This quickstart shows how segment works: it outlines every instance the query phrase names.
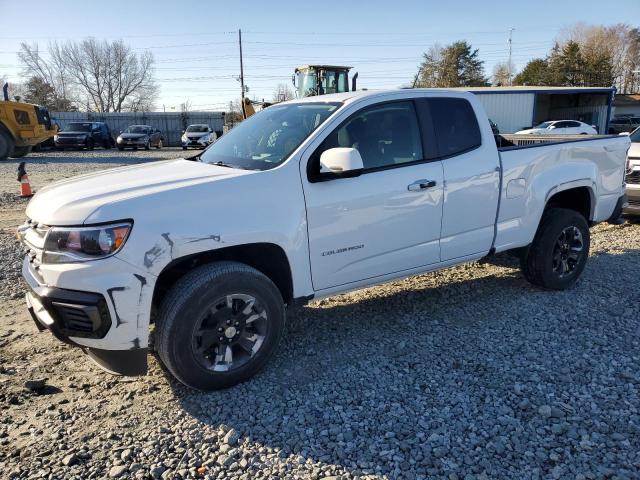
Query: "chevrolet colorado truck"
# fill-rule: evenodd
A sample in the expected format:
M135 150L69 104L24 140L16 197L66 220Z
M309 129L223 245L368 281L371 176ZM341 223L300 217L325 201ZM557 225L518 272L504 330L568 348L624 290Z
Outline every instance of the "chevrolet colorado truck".
M151 323L154 327L153 347L168 370L185 385L205 390L227 387L250 378L263 367L278 345L284 328L287 307L400 278L440 269L508 250L518 254L524 275L531 283L546 289L567 289L580 277L588 258L591 224L618 218L625 203L625 160L630 138L607 136L521 146L498 147L483 107L472 94L460 91L412 90L352 92L301 99L271 106L235 127L195 157L113 169L57 182L40 190L26 207L27 221L17 230L26 250L22 273L29 287L25 300L38 328L49 330L61 340L80 347L104 369L129 376L146 373Z

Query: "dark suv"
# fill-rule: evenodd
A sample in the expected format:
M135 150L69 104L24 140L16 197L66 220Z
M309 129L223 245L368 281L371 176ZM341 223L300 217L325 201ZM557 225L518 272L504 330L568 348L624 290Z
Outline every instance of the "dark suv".
M115 145L107 124L103 122L71 122L61 129L54 137L54 144L57 149L62 150L65 148L86 148L90 150L97 146L101 146L106 149L108 149Z

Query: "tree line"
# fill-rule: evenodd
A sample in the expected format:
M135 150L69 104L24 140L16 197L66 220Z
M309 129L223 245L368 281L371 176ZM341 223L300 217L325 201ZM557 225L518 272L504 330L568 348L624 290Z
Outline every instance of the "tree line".
M486 75L479 51L463 40L444 46L435 46L426 51L413 84L418 87L462 87L519 85L554 86L616 86L618 93L628 94L640 92L640 29L621 24L610 26L587 26L579 23L558 38L545 57L531 59L520 72L515 72L514 67L506 62L497 63L490 78Z

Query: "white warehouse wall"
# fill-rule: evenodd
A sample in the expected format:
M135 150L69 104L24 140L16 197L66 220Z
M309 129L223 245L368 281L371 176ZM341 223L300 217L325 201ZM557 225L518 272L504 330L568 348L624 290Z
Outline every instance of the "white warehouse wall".
M493 93L471 92L476 95L484 107L488 116L498 127L501 133L513 133L524 128L531 126L535 99L535 93Z

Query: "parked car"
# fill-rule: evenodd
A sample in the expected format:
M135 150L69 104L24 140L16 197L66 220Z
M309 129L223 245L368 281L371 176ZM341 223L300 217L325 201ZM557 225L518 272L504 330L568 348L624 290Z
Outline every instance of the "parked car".
M194 124L188 126L186 130L183 133L181 140L183 151L190 147L203 148L214 142L217 138L216 134L208 124Z
M79 346L108 371L129 375L146 373L150 320L155 321L155 349L170 373L189 386L205 390L231 386L254 376L273 354L284 331L287 307L392 280L473 261L506 250L519 256L525 277L534 285L557 290L569 289L579 278L589 257L590 225L619 218L624 201L624 171L629 138L621 136L498 148L481 102L470 92L439 90L352 91L279 103L240 123L196 157L121 168L69 179L39 190L27 206L28 220L17 231L27 250L22 271L28 287L27 306L39 327L53 331L58 338Z
M143 148L148 151L152 145L153 146L159 149L163 147L164 138L159 130L147 125L131 125L117 137L117 146L118 150L123 150L126 148L134 148L132 149Z
M628 160L626 180L626 191L628 199L628 205L623 212L632 215L640 215L640 128L636 128L629 136L631 143L628 153Z
M521 130L514 133L519 134L552 135L570 135L587 134L594 135L598 133L595 127L579 121L571 120L560 120L558 121L549 121L543 122L532 128Z
M103 122L71 122L61 129L54 137L54 145L56 149L62 150L66 148L85 148L91 150L96 146L100 146L106 149L111 148L114 144L112 135L107 124Z
M636 128L640 127L640 117L636 116L622 116L618 117L614 117L609 124L608 134L618 134L627 132L631 132Z

